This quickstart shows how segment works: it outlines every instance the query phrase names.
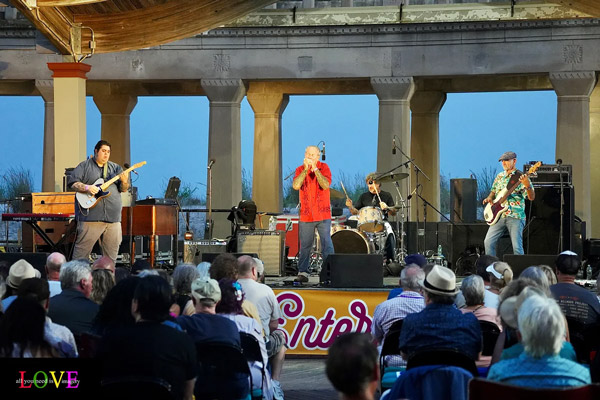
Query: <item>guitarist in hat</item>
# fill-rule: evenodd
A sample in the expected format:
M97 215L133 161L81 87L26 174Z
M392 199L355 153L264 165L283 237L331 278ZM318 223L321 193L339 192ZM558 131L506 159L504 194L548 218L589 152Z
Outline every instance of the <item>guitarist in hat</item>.
M123 169L116 163L109 161L111 146L107 140L99 140L95 146L93 156L80 163L71 173L68 177L68 185L75 191L95 196L100 190L94 183L101 178L105 181L119 175L118 179L106 189L107 195L99 198L93 207L83 209L75 199L75 211L77 223L77 237L73 253L72 259L88 259L94 244L99 240L103 255L108 256L115 262L122 239L121 220L121 212L122 206L120 192L128 191L129 185L128 173L123 173Z
M507 231L511 239L514 254L524 254L522 240L522 235L526 220L525 211L525 198L533 201L535 197L534 189L527 175L522 173L516 169L517 155L511 151L507 151L500 156L499 160L502 164L504 171L498 174L493 183L491 191L488 197L483 200L483 204L492 203L503 190L511 187L518 182L518 185L506 200L508 207L496 222L490 226L486 235L484 243L485 247L485 254L496 256L496 246L500 237Z

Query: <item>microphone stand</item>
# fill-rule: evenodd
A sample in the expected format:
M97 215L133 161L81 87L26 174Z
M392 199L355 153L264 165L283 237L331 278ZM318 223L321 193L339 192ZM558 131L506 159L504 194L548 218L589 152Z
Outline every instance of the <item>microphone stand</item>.
M206 222L205 235L208 231L208 240L212 240L213 234L212 208L212 162L207 166L208 174L208 185L207 190L208 204L208 221Z
M564 201L563 180L561 166L562 168L562 162L558 163L558 167L560 187L560 227L558 247L558 253L564 252L564 239L563 235L564 229ZM559 161L561 160L556 160Z

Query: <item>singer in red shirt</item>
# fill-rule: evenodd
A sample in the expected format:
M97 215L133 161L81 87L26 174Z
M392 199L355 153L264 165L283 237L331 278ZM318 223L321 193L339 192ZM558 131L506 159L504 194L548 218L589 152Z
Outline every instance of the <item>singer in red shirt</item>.
M327 164L319 161L321 153L317 146L308 146L305 151L304 163L296 169L293 184L294 190L299 190L300 206L299 230L300 246L300 252L298 266L299 273L296 282L308 282L309 270L309 258L312 250L316 228L320 237L323 261L327 259L327 255L335 253L331 239L331 217L330 196L331 172Z

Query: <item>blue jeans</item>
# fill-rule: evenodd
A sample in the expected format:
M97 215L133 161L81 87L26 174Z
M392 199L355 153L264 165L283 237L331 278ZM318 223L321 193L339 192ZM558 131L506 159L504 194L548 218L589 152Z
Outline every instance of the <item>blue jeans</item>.
M484 241L485 249L485 253L489 255L496 256L496 249L498 240L504 233L507 230L511 239L514 254L524 254L522 239L522 235L526 220L509 217L501 217L496 224L490 226L487 233Z
M312 222L299 222L300 255L299 256L298 269L299 273L303 273L308 274L309 266L309 258L312 251L314 239L314 232L316 227L320 237L322 253L322 259L326 260L327 256L335 253L331 239L331 219Z

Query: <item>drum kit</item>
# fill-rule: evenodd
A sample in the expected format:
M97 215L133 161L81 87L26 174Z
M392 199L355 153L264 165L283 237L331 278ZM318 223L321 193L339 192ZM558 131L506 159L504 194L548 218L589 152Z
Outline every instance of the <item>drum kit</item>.
M393 259L388 261L397 262L402 261L406 254L404 247L404 221L405 215L404 211L407 206L401 200L401 205L389 207L395 210L400 210L400 220L396 220L398 226L395 232L392 226L385 218L384 212L378 207L362 207L359 211L358 215L350 217L346 225L334 223L331 228L331 239L336 253L353 254L381 254L386 256L386 243L391 242L393 250ZM310 262L310 269L317 272L322 264L320 239L316 231ZM395 182L409 177L408 173L397 173L382 175L377 181L381 182ZM342 182L343 192L330 188L330 198L335 199L349 198ZM400 233L400 241L396 241L396 232Z

